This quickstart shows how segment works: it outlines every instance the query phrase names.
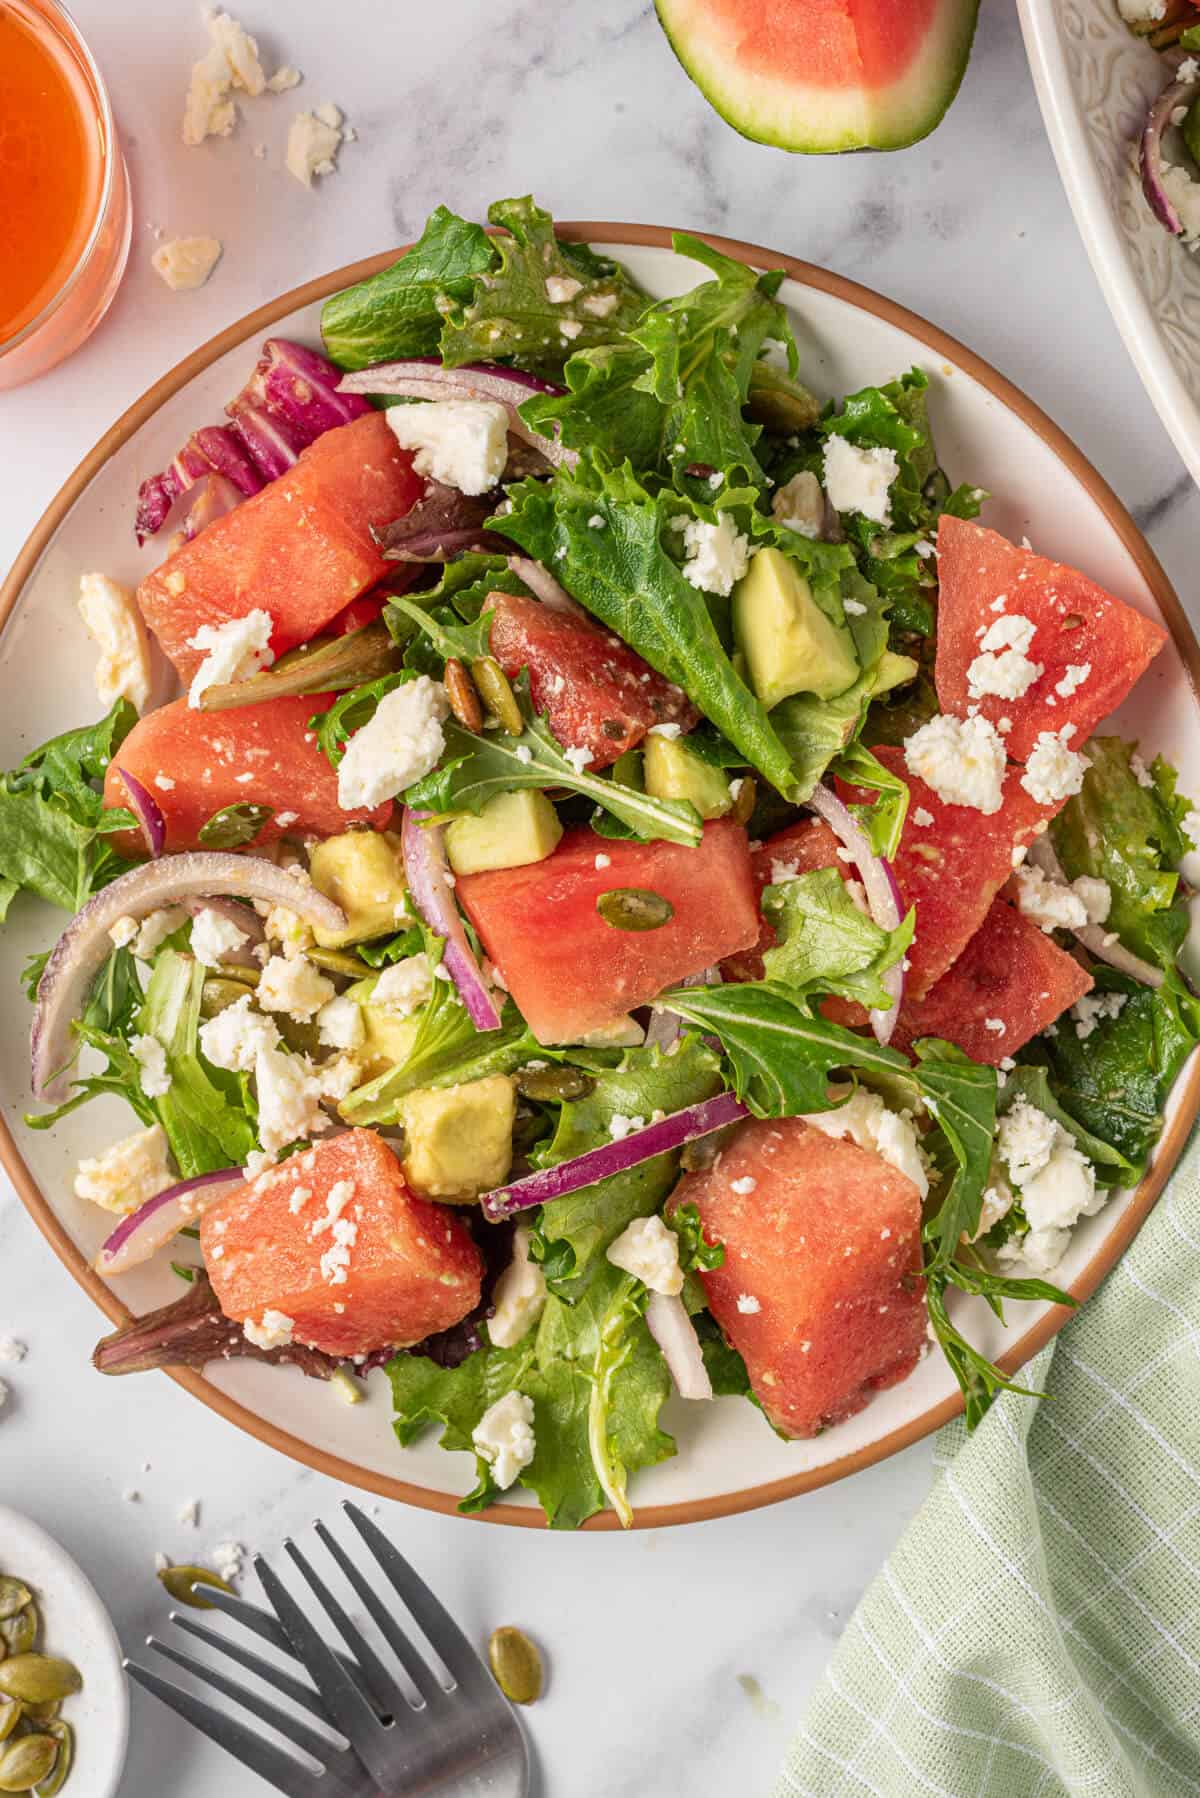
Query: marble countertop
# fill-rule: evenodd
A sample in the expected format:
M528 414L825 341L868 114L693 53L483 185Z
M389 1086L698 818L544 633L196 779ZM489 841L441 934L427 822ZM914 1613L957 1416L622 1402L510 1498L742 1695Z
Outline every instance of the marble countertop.
M531 189L561 217L646 220L722 232L791 251L881 289L963 339L1038 399L1096 463L1133 510L1191 606L1200 502L1139 386L1090 274L1045 139L1012 10L991 0L961 98L932 140L897 155L796 159L742 141L713 115L674 61L647 1L451 0L428 10L381 0L245 0L233 7L272 58L304 69L303 103L335 99L358 131L337 175L308 196L279 167L290 101L271 101L235 139L185 151L176 132L189 63L204 47L194 0L72 0L111 85L135 189L135 240L129 275L108 320L80 356L33 388L0 397L0 566L6 566L64 477L115 415L176 360L251 307L322 270L410 237L439 199L477 216L492 197ZM477 1638L499 1623L520 1623L541 1641L551 1670L547 1696L527 1717L547 1798L651 1798L766 1793L798 1711L856 1600L925 1494L931 1471L925 1444L843 1485L758 1512L672 1531L572 1538L490 1528L382 1504L382 1521ZM93 1577L130 1651L166 1614L152 1571L156 1549L186 1560L231 1536L265 1552L337 1505L342 1489L241 1436L163 1379L105 1383L87 1365L101 1320L57 1264L6 1185L0 1185L0 1329L29 1343L0 1423L0 1499L35 1515L69 1547ZM122 1798L248 1798L268 1790L138 1692ZM175 233L213 232L226 254L206 289L173 296L148 268L155 223ZM202 1499L197 1534L174 1521L181 1502Z

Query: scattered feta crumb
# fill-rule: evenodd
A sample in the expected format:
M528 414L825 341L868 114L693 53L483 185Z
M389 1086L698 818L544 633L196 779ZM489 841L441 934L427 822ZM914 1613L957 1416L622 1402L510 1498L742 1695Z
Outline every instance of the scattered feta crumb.
M109 938L117 948L127 947L137 939L140 927L138 920L129 916L122 916L117 919L108 931Z
M1091 662L1074 665L1068 665L1063 676L1055 685L1054 693L1064 698L1070 697L1090 676L1092 669Z
M251 1008L251 996L247 994L200 1025L199 1043L202 1054L213 1066L227 1071L253 1072L260 1049L275 1049L281 1040L274 1021Z
M479 496L491 490L503 475L508 456L508 414L505 407L492 400L445 400L388 408L386 418L400 446L414 452L415 471L468 495Z
M890 487L900 473L896 451L880 447L863 449L836 433L827 439L824 450L824 487L830 502L837 512L857 512L886 528L891 525Z
M262 1009L275 1012L284 1012L299 1022L307 1022L335 997L336 990L332 982L302 955L272 956L264 966L256 991L257 1002Z
M591 752L584 746L570 746L563 749L563 756L577 774L582 774L587 771L592 760Z
M182 1525L193 1528L198 1526L200 1511L200 1502L197 1498L184 1500L177 1512L177 1521Z
M1004 747L992 725L980 715L962 720L949 715L936 715L918 729L903 746L908 770L923 781L946 803L968 806L990 816L1002 805L1006 755Z
M171 1088L171 1078L167 1065L165 1048L153 1035L133 1035L129 1040L131 1050L140 1068L139 1080L142 1091L146 1097L153 1098L161 1096Z
M255 41L228 13L210 10L205 17L211 43L206 55L193 65L182 125L182 139L186 146L197 146L209 136L230 135L236 121L236 108L231 95L235 90L253 97L262 93L266 84Z
M913 823L919 827L931 827L934 823L934 818L927 808L917 806L913 813Z
M152 686L152 669L149 639L133 591L99 572L82 574L77 605L83 624L101 652L94 673L95 690L102 705L108 709L120 698L127 698L140 714L147 708Z
M1088 921L1087 908L1082 898L1069 886L1050 879L1037 866L1022 866L1016 872L1018 910L1047 933L1059 928L1076 929L1084 927Z
M243 1545L234 1541L225 1541L214 1546L212 1553L212 1560L215 1571L229 1584L235 1584L241 1576L243 1559L246 1551Z
M535 1453L534 1406L531 1398L513 1388L487 1409L472 1432L472 1441L477 1453L489 1466L496 1485L501 1489L509 1487L532 1461Z
M340 1050L352 1051L361 1047L365 1036L365 1027L361 1007L351 998L344 994L335 997L323 1005L316 1015L320 1041L324 1045Z
M610 1263L639 1279L651 1290L669 1296L676 1296L681 1292L684 1278L678 1255L678 1237L658 1215L634 1219L608 1247L606 1256Z
M730 1190L736 1194L744 1196L754 1192L757 1187L757 1182L754 1177L748 1175L730 1181Z
M684 523L683 536L685 557L683 576L696 588L722 596L728 596L736 582L745 575L750 561L749 539L738 531L729 514L721 514L716 524L689 517Z
M1121 993L1110 992L1084 995L1072 1008L1072 1016L1075 1021L1076 1035L1081 1040L1087 1040L1104 1018L1117 1018L1123 1008L1128 995Z
M206 283L222 254L223 247L220 241L210 236L197 236L172 238L158 245L151 254L151 266L172 291L194 291Z
M295 115L290 124L285 161L288 171L306 187L312 188L314 176L321 176L334 172L336 156L342 141L342 116L339 109L330 102L324 102L312 112L305 111Z
M1087 757L1068 748L1066 739L1073 731L1073 726L1066 726L1059 734L1040 732L1021 777L1021 786L1040 804L1053 804L1080 792L1087 769L1091 766Z
M263 1155L272 1161L281 1149L324 1128L327 1122L320 1106L320 1083L304 1056L285 1053L279 1049L263 1047L258 1051L255 1064L255 1077L259 1110L259 1135Z
M220 626L202 625L189 641L189 648L207 652L189 687L189 707L199 709L204 694L210 687L243 680L273 664L275 658L269 644L274 624L269 614L259 607L242 617L228 620Z
M751 1315L759 1313L761 1309L760 1301L754 1296L747 1294L739 1294L736 1302L738 1313L745 1315Z
M405 682L383 698L369 722L351 736L338 771L338 805L344 810L378 806L423 777L436 765L446 744L442 724L449 709L443 685L422 674L414 680ZM403 408L392 408L387 416L392 417Z
M597 853L594 859L594 866L597 871L603 871L611 866L611 857L603 853Z
M647 1119L642 1116L631 1116L616 1112L610 1121L609 1131L611 1140L615 1142L623 1140L628 1136L647 1127Z
M493 1295L494 1312L487 1322L488 1337L495 1347L508 1348L523 1340L538 1319L546 1302L547 1288L541 1267L528 1256L532 1232L529 1224L519 1224L514 1231L512 1259L497 1281Z
M27 1345L13 1336L0 1336L0 1363L15 1364L22 1362L28 1353Z
M268 1308L264 1310L260 1323L248 1318L243 1324L243 1334L249 1342L263 1350L269 1350L290 1345L293 1340L294 1320L279 1311Z
M995 1017L984 1017L984 1024L985 1029L995 1034L1005 1034L1007 1031L1007 1027L1003 1019Z
M191 932L191 945L193 956L205 967L218 968L225 957L232 954L249 940L249 934L242 930L230 919L210 907L206 907L199 912L193 920Z
M1119 11L1124 19L1130 23L1154 22L1163 19L1166 9L1166 0L1118 0Z
M150 913L141 923L136 940L133 945L133 952L139 959L150 960L164 940L188 921L189 914L181 907L162 907Z
M427 954L419 953L393 964L382 971L372 991L371 1003L403 1018L410 1016L426 1004L432 993L433 971Z
M546 294L551 303L556 305L570 302L582 289L582 282L572 277L556 276L547 277L545 284Z
M880 1096L863 1089L841 1088L847 1095L846 1102L831 1110L805 1116L805 1122L833 1138L848 1137L860 1147L872 1151L913 1182L923 1200L928 1195L929 1181L911 1116L890 1111Z
M155 1124L117 1141L100 1156L80 1161L74 1182L76 1196L120 1215L126 1215L176 1182L177 1176L169 1166L167 1138L161 1126Z
M1044 665L1032 661L1027 654L1036 630L1032 621L1020 614L1009 614L998 618L987 630L980 641L980 652L968 666L968 689L972 698L978 699L989 695L1011 699L1022 697L1044 672Z
M273 93L279 93L291 90L300 84L303 79L301 71L290 65L282 65L266 82L267 89Z

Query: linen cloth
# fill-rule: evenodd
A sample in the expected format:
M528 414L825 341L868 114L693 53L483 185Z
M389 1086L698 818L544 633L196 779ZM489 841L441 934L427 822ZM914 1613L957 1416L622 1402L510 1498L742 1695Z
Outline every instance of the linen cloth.
M1200 1133L1194 1134L1170 1184L1120 1263L1052 1343L1017 1377L1052 1397L1036 1400L1003 1393L972 1437L959 1420L938 1433L934 1489L852 1617L792 1744L773 1798L871 1793L888 1798L1059 1798L1164 1798L1200 1793Z

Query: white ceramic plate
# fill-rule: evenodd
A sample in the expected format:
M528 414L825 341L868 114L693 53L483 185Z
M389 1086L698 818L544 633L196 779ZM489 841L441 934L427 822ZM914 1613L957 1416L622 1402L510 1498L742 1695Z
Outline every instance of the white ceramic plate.
M120 1644L110 1619L92 1585L64 1549L38 1525L16 1511L0 1505L0 1570L25 1581L34 1592L43 1618L43 1649L74 1661L82 1677L82 1691L64 1703L63 1716L75 1733L75 1759L69 1778L70 1798L114 1798L126 1758L129 1721L129 1697Z
M1174 634L1126 710L1122 725L1182 764L1184 789L1200 793L1200 734L1189 671L1197 652L1176 597L1132 521L1084 458L1028 400L964 348L871 292L790 259L718 238L719 247L750 262L789 270L781 295L792 310L805 378L821 394L838 395L920 364L929 374L940 455L953 480L971 480L997 495L985 516L1009 536L1083 568L1112 590L1169 624ZM2 592L0 766L9 766L44 738L97 713L91 682L93 653L78 623L74 602L81 570L98 569L133 583L163 550L135 550L130 522L137 480L165 463L194 426L217 419L255 358L257 342L270 330L317 341L319 298L389 259L377 258L321 280L242 321L165 378L120 420L71 479L35 532ZM670 1401L664 1421L680 1440L678 1457L638 1476L633 1495L641 1524L687 1521L772 1501L854 1471L925 1433L957 1410L957 1389L940 1356L931 1354L908 1381L877 1397L861 1414L811 1442L783 1444L751 1406L733 1398L702 1406ZM245 1429L342 1480L446 1511L474 1480L470 1457L443 1453L432 1436L402 1453L391 1436L386 1382L373 1378L369 1402L351 1410L297 1372L233 1361L180 1381ZM139 1269L108 1288L87 1268L112 1220L71 1195L75 1161L131 1128L127 1109L116 1100L95 1102L49 1133L30 1133L20 1122L30 1102L24 1030L13 1027L0 1038L0 1094L14 1139L0 1149L26 1203L68 1265L114 1318L177 1298L179 1285L165 1265ZM1176 1088L1172 1122L1149 1181L1080 1226L1060 1278L1080 1295L1092 1288L1129 1240L1177 1154L1200 1099L1200 1077ZM664 248L668 235L650 227L594 226L563 229L611 245L649 291L664 295L684 291L700 277L697 268ZM966 1327L988 1352L1018 1365L1064 1321L1064 1312L1048 1306L1017 1307L1006 1335L980 1302L965 1308ZM64 919L37 905L19 903L0 938L0 988L18 1018L17 976L27 955L48 945ZM491 1518L537 1524L541 1512L520 1501L492 1508Z
M1118 14L1117 0L1017 0L1025 41L1046 127L1079 230L1117 326L1157 410L1193 478L1200 483L1200 258L1168 235L1153 216L1141 190L1136 146L1150 104L1166 84L1170 69L1161 56L1129 31Z

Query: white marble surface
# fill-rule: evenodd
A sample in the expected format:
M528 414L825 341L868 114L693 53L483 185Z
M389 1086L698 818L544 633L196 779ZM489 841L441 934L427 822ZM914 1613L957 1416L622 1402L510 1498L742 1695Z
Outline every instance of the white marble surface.
M988 0L967 85L946 123L928 143L895 156L792 159L742 141L715 119L675 63L644 0L447 0L430 10L406 0L246 0L235 8L272 56L296 62L310 78L299 96L261 103L237 139L185 152L175 134L188 63L202 46L193 0L75 0L75 10L110 78L135 186L137 227L131 273L106 324L78 358L33 388L0 398L0 565L6 565L69 469L125 405L181 356L250 307L322 270L406 238L438 199L477 215L492 196L532 189L561 216L657 221L725 232L799 253L881 289L959 335L1034 395L1079 442L1138 515L1189 604L1200 504L1127 362L1078 241L1047 149L1011 8ZM475 1635L518 1621L542 1641L552 1670L547 1698L528 1717L548 1798L717 1798L768 1791L787 1734L847 1615L927 1489L930 1453L921 1446L848 1484L765 1511L672 1532L573 1539L491 1529L384 1504L383 1519ZM231 1536L268 1551L343 1496L331 1483L244 1439L160 1378L106 1384L87 1365L100 1320L54 1260L7 1188L0 1188L0 1328L29 1342L0 1425L0 1499L35 1514L73 1550L100 1588L130 1649L164 1616L151 1565L156 1548L184 1558ZM265 1789L138 1692L123 1798L248 1798ZM338 176L308 196L278 166L293 98L340 103L359 132ZM150 223L222 237L226 256L205 291L174 297L149 272ZM181 1500L202 1497L198 1536L174 1522ZM23 1001L12 999L11 1027L24 1029Z

